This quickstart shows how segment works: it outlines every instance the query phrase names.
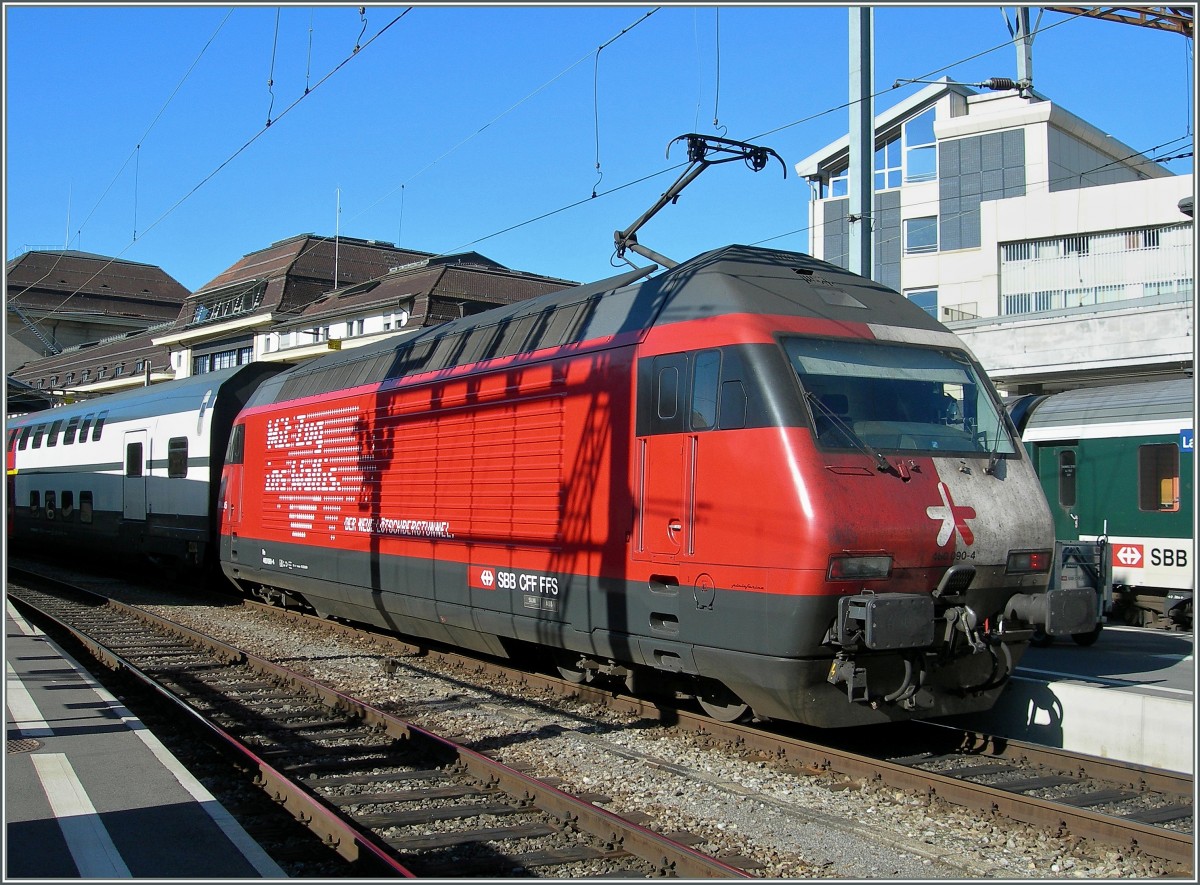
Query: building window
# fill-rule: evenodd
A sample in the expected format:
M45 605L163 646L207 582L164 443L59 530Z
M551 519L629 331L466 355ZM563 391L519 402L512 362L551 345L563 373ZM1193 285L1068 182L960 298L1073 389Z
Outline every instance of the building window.
M245 346L227 350L193 357L192 368L192 375L198 375L247 364L251 362L253 350L252 346Z
M874 161L874 190L879 191L901 187L902 180L901 163L901 139L898 132L886 140L884 144L876 149Z
M931 181L937 177L937 151L934 130L935 109L931 108L906 122L903 127L905 163L904 181L909 182Z
M905 254L925 253L937 251L938 243L937 217L933 216L921 217L904 220Z
M906 298L927 312L927 313L936 318L938 315L938 293L936 288L932 289L914 290L906 293Z
M1164 512L1173 512L1179 510L1179 463L1178 448L1175 443L1144 445L1139 448L1139 509L1143 511Z
M848 195L848 164L837 170L831 172L828 185L827 192L822 195L828 198L844 197Z

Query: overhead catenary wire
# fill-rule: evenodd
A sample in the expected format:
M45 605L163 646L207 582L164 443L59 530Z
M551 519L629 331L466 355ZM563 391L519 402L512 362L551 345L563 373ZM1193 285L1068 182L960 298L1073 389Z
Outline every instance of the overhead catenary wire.
M68 237L63 251L69 250L71 243L80 239L83 230L131 161L136 159L140 162L140 150L142 145L217 37L233 13L233 9L229 9L149 124L146 129L96 202L80 224L72 238L68 229ZM61 252L48 270L39 278L8 298L10 301L18 299L53 274L62 258ZM136 238L136 207L134 225ZM78 290L65 300L69 301Z
M594 120L595 142L595 166L598 178L593 187L591 197L594 198L598 195L596 189L603 177L601 168L600 147L599 87L599 64L601 52L609 46L641 24L662 7L656 7L601 45L595 50L594 71Z
M278 41L281 7L276 7L274 33L268 79L267 83L270 99L268 110L266 117L266 126L270 126L272 122L271 112L272 113L275 98L273 89L274 83L274 71Z
M268 131L270 127L265 126L250 137L247 141L181 197L147 227L143 234L154 229ZM368 47L409 13L414 7L408 7L330 70L312 87L286 107L275 120L276 123L293 110L308 96L342 69L360 50ZM61 310L93 280L132 246L132 241L97 269L92 275L36 322L42 323ZM36 282L22 290L27 292ZM49 275L48 271L41 279Z

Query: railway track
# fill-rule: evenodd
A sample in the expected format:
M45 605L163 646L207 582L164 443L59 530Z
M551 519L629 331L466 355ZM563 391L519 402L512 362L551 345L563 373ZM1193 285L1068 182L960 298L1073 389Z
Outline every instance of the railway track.
M135 608L65 586L10 587L9 595L29 616L67 630L104 664L131 674L183 707L230 751L255 770L257 784L330 847L362 869L408 877L616 876L621 877L747 877L746 870L690 849L688 834L666 837L594 804L595 797L574 797L546 783L269 662Z
M269 607L246 604L273 616L305 621L322 631L339 630L360 638L368 634L398 674L415 653L424 664L445 665L466 672L471 680L501 681L515 694L560 693L649 719L659 718L694 734L712 746L807 774L837 775L851 785L885 785L915 796L936 797L977 812L981 818L1021 821L1059 835L1064 834L1178 864L1181 876L1189 876L1193 867L1192 777L919 723L887 732L872 729L867 741L858 742L850 731L833 734L840 744L831 746L829 732L817 736L796 729L772 731L769 727L723 724L703 715L618 694L601 686L583 685L523 671L454 651L413 645L398 639ZM881 744L891 748L885 756L870 751Z
M572 696L643 717L671 720L674 727L691 731L736 752L753 753L805 772L834 773L927 796L937 796L956 805L1134 851L1190 867L1194 856L1193 778L1188 775L921 722L872 729L868 735L851 731L819 734L796 727L723 723L697 712L614 693L611 687L584 685L546 675L534 674L459 651L420 646L371 632L373 640L398 655L419 653L468 671L489 674L514 686ZM283 617L317 622L323 627L361 635L360 629L254 603L246 604ZM881 745L893 748L887 755L876 752Z

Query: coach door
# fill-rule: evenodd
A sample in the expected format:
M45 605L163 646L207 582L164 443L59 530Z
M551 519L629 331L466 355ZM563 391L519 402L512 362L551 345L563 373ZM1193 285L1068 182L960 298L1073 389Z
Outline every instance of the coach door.
M1040 480L1054 519L1056 537L1062 540L1077 540L1080 536L1079 513L1079 452L1077 447L1070 445L1046 445L1040 448L1037 466ZM1094 532L1095 528L1088 526L1083 529L1088 532Z
M684 405L687 399L688 355L680 353L655 357L639 373L638 436L638 515L634 554L641 559L669 560L690 551L691 512L688 476L689 460L688 456L689 436L686 432Z
M123 515L125 520L145 520L147 513L147 468L149 461L149 443L147 431L138 431L126 432L124 436L124 466Z

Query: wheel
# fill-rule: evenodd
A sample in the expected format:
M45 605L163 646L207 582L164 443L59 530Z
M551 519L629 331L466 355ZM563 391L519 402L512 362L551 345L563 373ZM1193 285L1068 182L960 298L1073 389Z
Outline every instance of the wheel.
M1035 626L1033 635L1030 640L1030 644L1034 647L1042 648L1050 646L1054 642L1054 637L1046 633L1042 626Z
M562 679L570 683L581 684L586 681L587 673L580 665L580 655L560 652L555 658L556 670Z
M1081 646L1086 647L1093 645L1097 640L1102 630L1103 625L1098 622L1094 629L1088 632L1072 634L1072 638L1074 642Z
M731 723L747 717L750 713L750 708L735 695L723 686L718 684L707 687L702 693L697 694L697 701L705 713L712 718L718 721Z

